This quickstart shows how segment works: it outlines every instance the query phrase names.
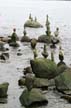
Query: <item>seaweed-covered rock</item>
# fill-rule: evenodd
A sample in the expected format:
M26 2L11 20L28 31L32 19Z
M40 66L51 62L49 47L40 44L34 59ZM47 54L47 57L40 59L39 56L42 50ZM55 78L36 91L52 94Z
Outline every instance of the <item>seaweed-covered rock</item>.
M55 83L57 90L58 90L62 92L67 94L67 92L68 94L70 90L71 92L71 68L66 69L65 71L55 78Z
M42 58L38 58L38 59L31 60L30 62L32 69L33 73L37 76L36 77L42 78L46 78L50 79L56 77L54 76L58 75L57 67L56 63L52 61L49 59Z
M2 83L4 84L0 84L0 98L4 98L7 97L7 94L9 83Z
M25 106L30 106L34 105L35 107L35 104L40 104L40 105L45 103L49 103L48 102L44 95L43 95L41 90L37 89L32 89L31 91L25 90L24 90L19 99L20 99L21 104Z

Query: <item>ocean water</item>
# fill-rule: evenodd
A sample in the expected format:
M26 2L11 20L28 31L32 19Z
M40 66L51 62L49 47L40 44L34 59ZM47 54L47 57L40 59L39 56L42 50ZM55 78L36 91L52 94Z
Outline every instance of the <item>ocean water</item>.
M45 27L46 16L48 13L52 34L53 34L57 26L58 27L59 27L60 32L59 36L61 39L61 44L64 51L64 55L66 64L69 66L71 65L71 27L71 13L70 15L71 7L71 2L67 1L29 1L21 1L23 0L14 1L14 0L10 2L11 1L7 0L7 2L3 0L0 5L0 36L5 36L11 35L13 27L17 29L17 34L20 38L23 34L23 26L26 20L28 19L29 13L31 13L33 17L37 16L38 20L44 27L44 28L38 29L32 29L28 28L27 31L27 35L31 38L38 38L38 36L44 33L45 33ZM23 68L24 68L30 65L30 61L33 57L33 54L29 43L23 43L21 53L22 51L22 56L17 56L17 49L10 48L9 55L10 53L10 59L5 62L0 61L0 83L4 82L8 82L10 83L8 91L8 97L7 101L9 101L5 104L0 104L0 108L24 108L26 107L22 107L19 101L19 97L21 94L23 90L23 89L18 86L18 81L23 74ZM49 102L47 106L36 107L39 108L71 108L71 104L68 104L66 100L60 99L60 95L57 93L52 92L54 91L48 91L48 93L46 95ZM41 55L43 44L38 43L37 45L38 55L39 56ZM55 61L58 62L58 57L57 53L56 53L55 56ZM58 48L57 46L56 52L58 53ZM50 52L49 50L49 46L48 48L48 52ZM49 57L50 59L50 56Z

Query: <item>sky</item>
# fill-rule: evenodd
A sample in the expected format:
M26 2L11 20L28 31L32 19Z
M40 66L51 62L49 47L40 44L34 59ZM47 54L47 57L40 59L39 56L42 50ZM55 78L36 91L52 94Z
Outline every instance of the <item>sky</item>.
M34 2L39 1L37 2L42 1L55 1L53 0L0 0L0 7L7 6L20 6L24 5L25 2L29 3L30 2ZM59 0L57 0L55 0L57 1ZM61 1L63 0L60 0ZM69 0L67 0L67 1L68 1Z

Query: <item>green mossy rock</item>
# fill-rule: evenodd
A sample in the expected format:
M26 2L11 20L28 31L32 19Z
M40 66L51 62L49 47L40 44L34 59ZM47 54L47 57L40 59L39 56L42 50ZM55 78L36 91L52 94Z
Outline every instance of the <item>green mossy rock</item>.
M48 79L40 78L35 78L34 83L34 87L39 88L43 88L41 89L45 88L43 89L48 88Z
M24 106L29 106L34 105L38 103L40 104L41 103L45 103L46 102L47 103L48 102L44 95L43 95L41 90L37 89L32 89L31 91L25 90L24 90L19 99L20 99L21 104Z
M2 83L4 84L0 84L0 98L4 98L7 97L7 94L9 83Z
M66 69L65 71L55 78L55 83L57 90L61 91L62 92L67 94L68 93L69 93L70 90L71 92L71 68ZM67 92L66 92L66 91L67 91Z
M19 44L16 42L12 42L8 44L11 46L14 47L19 47Z
M39 28L43 27L39 22L32 20L30 20L30 19L26 21L24 25L24 27L28 27L35 28Z
M38 37L38 42L49 43L47 44L51 43L51 37L50 37L46 35L43 35Z
M32 69L33 73L37 76L36 77L42 78L46 78L51 79L55 77L57 74L58 76L58 69L56 63L52 61L49 59L42 58L39 58L35 59L30 61L30 62Z

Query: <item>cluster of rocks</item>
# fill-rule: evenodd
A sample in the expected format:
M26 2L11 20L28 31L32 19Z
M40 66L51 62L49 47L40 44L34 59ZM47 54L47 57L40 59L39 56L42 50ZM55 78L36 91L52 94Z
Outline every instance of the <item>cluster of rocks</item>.
M56 48L56 44L59 43L60 40L58 38L59 32L59 28L56 28L56 30L53 37L51 34L50 27L50 23L47 15L46 26L46 34L42 36L39 37L38 40L34 39L30 39L27 35L25 27L32 27L34 26L31 26L32 21L36 26L37 24L37 20L35 17L35 24L31 16L30 14L29 19L30 20L24 24L24 35L21 40L21 42L31 42L31 47L33 51L34 57L34 59L30 60L30 67L25 68L24 71L24 75L18 82L19 85L21 86L25 86L25 88L20 97L19 98L20 101L22 105L27 106L29 106L37 104L41 105L42 104L47 104L48 102L48 101L44 94L43 95L43 90L48 90L49 87L53 85L55 88L57 90L62 93L63 93L61 97L67 99L70 103L71 101L71 68L67 67L67 66L63 60L64 60L64 57L62 52L62 48L60 46L59 57L60 62L57 64L55 63L54 56L53 52L51 52L51 59L46 58L49 56L49 55L47 51L46 44L44 44L44 46L42 54L43 58L38 58L36 47L37 42L44 42L49 44L50 43L51 43L50 47L52 48ZM13 31L12 35L8 37L7 41L6 41L1 38L0 47L0 51L2 51L1 56L0 54L0 59L6 60L6 58L9 58L9 54L4 51L9 49L5 49L4 44L7 44L3 42L7 42L10 46L15 47L19 47L19 39L16 33L16 29L13 29ZM5 83L0 85L0 98L2 98L7 97L8 83ZM21 55L21 53L17 53L17 55ZM29 24L28 22L30 22L30 26L27 25Z
M25 42L31 42L32 39L28 36L27 37L26 27L30 27L34 28L32 27L38 28L43 26L38 22L36 16L34 21L31 15L30 13L29 18L29 19L24 25L24 30L23 34L24 34L20 40L16 32L16 30L14 27L12 35L4 38L5 37L0 37L0 41L5 42L10 44L8 45L15 47L19 47L18 41ZM59 43L60 41L58 36L59 34L59 29L57 26L55 33L54 31L54 36L52 36L50 28L50 24L48 15L47 14L46 21L46 33L38 37L37 42L42 42L50 44L51 42L51 48L54 47L55 49L55 44Z
M44 103L48 103L48 101L43 93L43 90L48 90L49 88L50 87L54 89L58 91L59 92L64 93L61 96L61 98L65 98L66 99L70 102L71 102L71 94L70 96L71 90L71 68L68 67L63 60L64 60L64 57L62 51L61 53L61 48L60 46L59 54L59 58L60 62L57 64L55 63L53 54L51 51L52 55L51 53L51 59L47 59L48 55L49 56L46 48L46 44L44 44L44 46L42 54L43 58L37 58L37 56L36 51L32 52L34 53L34 59L32 60L30 60L30 67L25 68L24 71L24 75L18 82L19 85L21 86L25 86L26 88L21 95L19 99L20 99L21 104L25 106L29 106L37 104L37 105L41 103L44 105ZM34 50L36 50L35 48Z

